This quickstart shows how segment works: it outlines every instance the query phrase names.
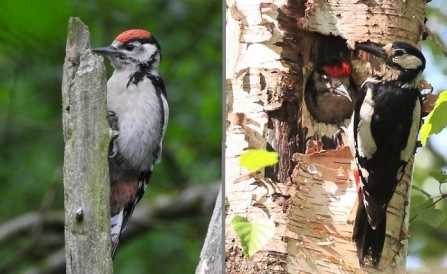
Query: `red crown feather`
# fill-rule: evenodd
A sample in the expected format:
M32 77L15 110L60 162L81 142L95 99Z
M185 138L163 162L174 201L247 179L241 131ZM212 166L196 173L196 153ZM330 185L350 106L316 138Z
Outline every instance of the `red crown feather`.
M322 68L325 73L330 77L335 78L345 77L349 77L351 73L352 67L350 63L346 62L343 61L343 62L335 64L331 64L323 66Z
M132 39L142 39L149 38L151 35L151 33L145 30L139 29L134 29L123 32L114 39L122 43L126 43L128 41Z

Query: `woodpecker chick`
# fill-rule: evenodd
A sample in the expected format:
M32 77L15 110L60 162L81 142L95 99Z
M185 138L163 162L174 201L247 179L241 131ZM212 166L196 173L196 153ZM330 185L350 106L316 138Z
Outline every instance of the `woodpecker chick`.
M109 113L108 120L112 128L119 130L119 135L111 141L109 152L110 186L111 190L110 199L112 250L112 259L115 254L121 234L127 226L136 205L142 197L152 174L153 166L161 160L162 141L167 127L169 113L164 83L158 71L159 64L161 60L160 46L149 31L138 29L132 29L124 32L117 36L111 46L93 49L93 51L108 57L115 69L107 84L107 106Z
M305 94L305 101L308 109L313 118L318 122L324 123L341 125L343 121L351 116L353 109L353 102L356 96L355 92L355 88L350 78L352 68L350 63L342 60L335 59L317 66L306 85Z
M371 255L373 266L378 268L385 239L386 229L386 213L388 205L398 184L401 180L408 162L415 151L416 141L421 122L421 95L417 87L419 78L425 67L425 58L419 50L404 42L394 42L381 47L370 46L357 43L356 48L372 54L384 60L386 67L382 74L372 76L365 81L360 89L348 131L351 149L355 157L360 179L359 200L353 231L352 239L356 244L360 267L364 267L366 255Z

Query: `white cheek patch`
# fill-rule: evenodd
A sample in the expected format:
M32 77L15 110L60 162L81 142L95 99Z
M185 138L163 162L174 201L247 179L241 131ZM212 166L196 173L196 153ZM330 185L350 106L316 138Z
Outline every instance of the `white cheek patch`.
M393 57L392 61L397 64L399 64L402 68L407 69L416 69L421 66L422 66L422 62L418 57L411 55L405 54L401 56L397 56Z
M155 54L158 50L156 46L157 45L147 43L145 44L143 44L143 46L145 49L145 56L151 56Z

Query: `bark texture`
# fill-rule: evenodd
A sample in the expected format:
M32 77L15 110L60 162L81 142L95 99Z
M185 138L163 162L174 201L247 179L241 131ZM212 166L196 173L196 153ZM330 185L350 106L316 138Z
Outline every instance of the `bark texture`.
M200 256L200 260L199 264L196 269L196 274L202 274L223 273L223 225L223 218L222 213L223 209L222 188L220 189L215 205L208 229L204 244Z
M77 18L70 18L64 66L62 90L63 106L63 128L65 145L64 164L65 245L66 273L112 273L109 198L109 177L107 157L108 146L110 141L108 130L106 104L106 75L102 57L92 55L90 48L90 35L86 26Z
M359 267L355 246L351 241L352 225L357 197L357 190L351 170L352 157L348 148L344 147L335 150L321 151L318 142L308 141L323 134L331 136L339 126L316 123L308 112L303 97L306 81L313 71L316 54L331 52L333 34L345 39L345 44L352 50L355 43L368 41L383 44L398 40L417 45L422 37L421 28L416 18L425 18L425 1L416 0L398 1L391 0L373 1L340 1L336 0L298 1L228 0L226 32L226 101L227 121L225 162L226 202L225 237L226 273L363 273L384 272L404 273L408 240L408 215L412 166L408 166L406 172L388 208L386 241L379 269L373 269L367 265L362 271ZM229 224L236 214L249 220L270 219L276 223L275 235L264 248L249 259L244 258L237 236ZM239 167L239 157L243 151L252 148L265 148L279 152L279 164L254 174ZM353 65L352 78L360 86L367 77L383 68L373 57L368 59L346 48ZM339 49L333 49L332 53L337 53Z

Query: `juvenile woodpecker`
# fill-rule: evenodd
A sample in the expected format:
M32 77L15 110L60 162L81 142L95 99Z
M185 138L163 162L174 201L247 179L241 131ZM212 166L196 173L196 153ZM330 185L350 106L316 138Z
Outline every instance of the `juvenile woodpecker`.
M167 127L169 113L164 83L158 71L159 64L161 60L160 46L149 31L138 29L132 29L124 32L117 36L111 46L93 49L93 51L108 57L115 69L107 84L107 106L109 113L109 122L112 128L119 130L119 135L111 142L109 153L110 186L111 190L110 200L111 220L112 254L113 258L117 248L121 234L127 226L136 205L142 197L152 174L154 164L161 160L162 141Z
M313 118L318 122L324 123L341 125L344 119L350 118L353 110L353 104L356 94L354 86L350 78L352 68L350 63L339 59L333 59L318 65L311 76L306 85L305 94L305 101L308 109Z
M360 266L364 266L365 258L369 253L375 268L379 264L386 234L386 214L388 205L403 175L408 162L415 151L416 141L421 122L421 94L417 87L419 78L425 67L425 58L419 50L404 42L394 42L381 47L370 46L363 44L357 44L356 48L372 54L384 60L386 66L383 74L371 76L361 86L348 131L351 149L355 157L360 179L359 201L353 231L352 239L356 244Z

